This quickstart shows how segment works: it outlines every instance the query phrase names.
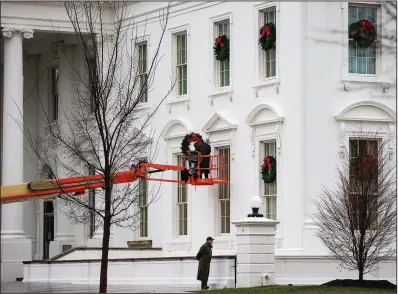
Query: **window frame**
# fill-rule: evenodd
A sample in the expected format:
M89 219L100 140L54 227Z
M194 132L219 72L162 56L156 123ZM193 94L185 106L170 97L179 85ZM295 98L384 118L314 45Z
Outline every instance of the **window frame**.
M60 68L59 64L55 64L48 67L48 88L49 92L48 99L48 107L49 111L48 111L51 124L53 122L54 122L58 121L59 117L59 80ZM58 75L56 83L57 93L54 93L53 86L54 86L53 79L53 70L58 70Z
M183 95L179 95L176 86L173 90L167 102L169 108L169 112L171 112L171 105L177 103L186 103L189 110L190 92L190 82L191 70L189 64L190 59L191 61L190 38L190 23L185 23L180 25L175 26L169 29L168 30L170 34L170 52L172 52L170 60L170 67L171 71L170 74L174 81L177 78L176 71L177 56L176 51L177 46L176 41L176 35L181 33L186 32L186 42L187 46L186 48L187 54L186 52L187 70L187 94Z
M260 46L259 62L260 61L258 65L259 69L259 74L260 74L259 78L264 81L271 79L275 79L277 75L276 70L277 72L277 58L276 53L277 53L276 49L272 49L269 51L265 51L261 49L261 45L257 44ZM271 12L269 11L273 11L274 15L274 24L276 25L277 23L277 13L276 6L274 5L259 10L259 29L262 28L260 27L269 21L265 21L265 14ZM272 61L267 57L271 50L274 50L275 58L273 61L275 62L275 70L274 75L268 76L266 76L267 68L266 63ZM275 28L278 29L278 26ZM259 38L257 35L257 39Z
M280 57L279 43L280 37L279 29L280 9L280 2L271 2L269 3L263 3L254 5L254 27L255 25L254 35L255 49L256 51L254 59L255 65L256 85L254 86L255 93L256 98L258 94L257 92L259 88L270 85L279 85L280 81L280 67L279 63ZM276 40L275 59L276 59L275 70L275 76L273 76L266 78L264 74L264 67L263 63L266 52L263 51L260 44L258 44L259 35L259 31L263 23L263 12L271 9L275 11ZM279 87L276 87L277 94L279 90Z
M378 21L376 29L378 33L378 39L382 40L384 35L381 24L383 23L384 6L377 2L371 2L351 1L349 2L341 2L343 24L342 29L343 33L341 35L342 51L341 74L341 83L343 83L345 92L350 90L350 82L357 83L372 83L379 84L383 87L383 91L385 94L391 83L390 79L383 74L388 70L383 61L383 53L379 43L376 52L376 75L350 74L349 71L349 47L348 30L349 6L378 6L378 11L377 13Z
M221 94L226 94L231 92L233 87L233 74L234 70L233 49L233 40L234 36L233 17L232 12L229 11L213 16L209 18L209 31L211 32L209 42L209 59L211 83L212 91L211 89L212 94L209 96L213 96ZM213 50L215 40L218 36L218 28L217 24L229 21L229 31L230 47L229 70L229 86L220 87L219 78L219 64L220 62L215 59L214 52L214 48ZM230 98L231 102L232 100L231 96Z
M260 189L261 193L260 193L262 201L261 212L264 216L265 217L273 220L277 220L278 214L278 171L277 174L275 182L271 184L267 184L260 178ZM259 143L260 149L259 153L260 157L259 163L262 164L263 159L265 156L265 149L266 144L274 144L274 155L270 155L270 156L274 156L277 160L278 152L277 147L277 143L276 139L270 139L266 140L261 140ZM275 211L272 213L275 214L275 218L271 218L267 213L267 206L266 202L267 198L274 198L275 200ZM266 185L273 185L275 190L276 190L276 193L272 194L265 194L265 191Z
M230 57L228 60L222 61L218 61L214 58L214 69L215 69L214 73L215 77L214 80L215 84L214 86L218 89L220 90L229 88L231 84L231 55L230 53ZM225 25L223 24L228 24L228 32L227 36L231 41L231 24L230 19L226 18L226 19L221 20L214 23L213 32L214 37L213 40L219 36L222 35L226 34L224 32L221 34L220 30L220 26ZM228 71L228 86L226 83L225 72L226 72ZM228 69L229 70L225 70L226 66L227 63L228 65ZM230 44L230 49L231 47L231 42ZM213 55L214 56L214 52Z
M221 155L220 150L228 150L228 163L224 164L227 166L228 164L227 177L227 183L223 184L217 185L217 200L218 204L217 215L217 219L218 231L220 236L229 236L231 233L231 197L232 193L231 188L231 165L232 161L231 156L231 145L222 145L215 147L215 154ZM222 206L224 202L229 204L229 216L222 216ZM228 185L227 187L228 193L227 198L221 198L222 190L223 185ZM229 218L229 222L228 231L223 231L223 225L227 225L223 223L223 218ZM220 175L218 173L218 178Z
M148 181L146 180L139 179L138 182L138 194L139 224L139 231L137 235L138 239L142 240L146 240L149 239L149 217L148 190ZM142 228L142 223L146 223L146 232L145 236L141 233L143 233ZM142 201L144 195L145 199L146 204L142 205ZM145 221L142 220L143 216L143 214L145 215L146 213ZM145 195L141 194L142 190L146 191L145 192ZM142 185L146 186L144 187L146 188L142 189Z
M92 95L91 95L89 91L90 114L93 114L95 111L95 102ZM96 62L96 57L94 54L90 56L88 60L89 63ZM87 72L88 78L88 82L90 82L90 79L89 72ZM90 68L86 69L89 71L90 71ZM96 74L95 72L94 74Z
M189 236L189 218L190 214L189 207L189 200L188 185L186 184L181 184L177 183L176 187L174 206L175 204L175 217L176 221L175 230L175 234L177 238L185 238ZM181 234L180 225L181 218L180 213L180 206L182 206L185 205L186 207L186 214L184 219L183 217L185 224L186 233ZM184 187L185 191L185 202L180 202L180 197L179 192L182 187ZM180 165L181 157L184 155L180 153L176 153L175 156L176 165ZM177 174L177 178L179 181L181 176L179 172L178 171Z
M89 237L91 240L94 236L96 231L96 223L95 219L96 215L95 211L89 210L89 220L88 225L89 233ZM95 210L96 204L96 196L95 189L89 189L88 192L88 204L89 206L94 208ZM88 167L88 175L91 176L95 175L95 170L91 168L93 167Z
M352 76L365 77L375 77L380 76L380 72L382 68L380 63L382 59L382 51L380 39L382 35L382 5L378 4L355 2L349 2L347 9L347 30L349 23L349 13L350 7L365 7L372 8L376 9L376 26L377 38L374 45L375 55L375 73L373 74L365 73L367 74L355 73L350 73L349 70L350 57L349 53L350 49L350 41L353 39L349 39L348 34L345 35L347 39L347 49L348 53L347 54L348 58L347 67L347 71L348 75ZM358 60L358 47L356 47L356 57Z
M137 58L137 68L138 66L137 73L139 79L140 87L141 90L142 81L142 77L146 78L147 81L145 92L144 94L139 101L139 104L146 103L148 103L149 98L148 95L148 61L149 43L147 39L145 39L139 41L135 43L135 50L137 50L138 57ZM141 46L145 46L145 71L141 71L140 60L141 62L141 54L140 49L143 47Z
M361 138L350 136L349 135L348 139L349 161L350 159L349 167L351 167L351 160L356 157L359 161L361 157L361 152L359 143L358 145L358 156L355 156L355 157L351 155L351 142L354 141L364 141L368 142L371 141L376 142L376 153L378 154L379 151L381 138L367 138L365 137ZM364 196L362 195L361 195L360 191L356 192L350 190L350 199L352 195L354 197L355 197L357 203L356 205L358 208L359 204L359 198ZM376 229L377 225L377 212L373 212L376 214L376 219L375 224L370 224L370 226L367 230L372 230ZM357 223L355 226L355 230L359 230L359 218L358 216ZM349 178L351 184L351 171L349 174L350 180ZM377 192L372 195L377 197ZM371 214L373 213L368 211L367 214ZM352 202L351 198L349 202Z

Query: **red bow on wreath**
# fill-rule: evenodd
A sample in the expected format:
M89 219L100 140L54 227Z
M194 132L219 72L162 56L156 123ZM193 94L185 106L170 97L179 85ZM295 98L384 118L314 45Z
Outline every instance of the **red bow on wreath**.
M198 140L197 134L195 133L193 133L189 139L188 142L194 142Z
M360 22L361 28L360 26L360 31L363 32L365 28L369 28L367 29L371 32L375 32L374 31L373 23L369 21L362 21Z
M261 37L262 39L265 35L268 36L271 34L271 31L269 26L263 26L261 29Z
M263 166L264 168L267 167L271 169L272 167L270 158L266 157L265 159L264 157L264 162Z
M368 164L372 164L375 160L375 158L369 157L364 157L360 159L362 160L361 161L363 165Z
M216 39L216 45L220 45L220 47L224 47L224 43L223 43L221 38L219 37L217 38Z

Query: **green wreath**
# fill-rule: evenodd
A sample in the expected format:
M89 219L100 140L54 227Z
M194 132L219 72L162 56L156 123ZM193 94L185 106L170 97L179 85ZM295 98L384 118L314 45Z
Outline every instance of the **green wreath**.
M274 183L276 179L276 159L272 156L268 156L263 159L263 163L261 171L263 181L266 183Z
M215 43L214 48L213 46L215 56L217 61L223 61L229 59L230 48L229 44L229 40L227 36L225 35L221 35L223 36L220 36L215 39Z
M276 28L274 24L275 23L270 22L261 27L259 31L260 33L259 43L264 51L268 51L276 48Z
M183 154L188 155L188 151L190 150L190 143L193 142L202 143L203 141L203 139L201 135L197 133L191 132L191 133L186 135L183 140L181 144L181 150Z
M354 40L358 45L359 47L366 48L372 45L375 41L377 37L376 31L373 22L367 20L363 20L353 23L349 26L349 38Z

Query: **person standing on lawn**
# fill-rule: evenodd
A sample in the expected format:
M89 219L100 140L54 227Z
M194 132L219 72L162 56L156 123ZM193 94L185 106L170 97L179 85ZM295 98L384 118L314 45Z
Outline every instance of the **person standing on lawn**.
M205 242L201 247L197 255L196 254L196 258L199 262L197 276L197 280L201 281L201 289L209 289L209 286L207 284L210 270L210 266L212 255L212 244L214 239L212 237L208 237Z

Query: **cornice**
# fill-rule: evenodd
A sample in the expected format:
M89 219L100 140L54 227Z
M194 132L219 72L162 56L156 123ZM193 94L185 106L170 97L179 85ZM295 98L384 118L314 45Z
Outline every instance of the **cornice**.
M49 6L63 6L66 1L12 1L12 3L23 4L46 5ZM113 6L115 2L113 1L100 1L100 5L103 7L108 8L114 7Z

